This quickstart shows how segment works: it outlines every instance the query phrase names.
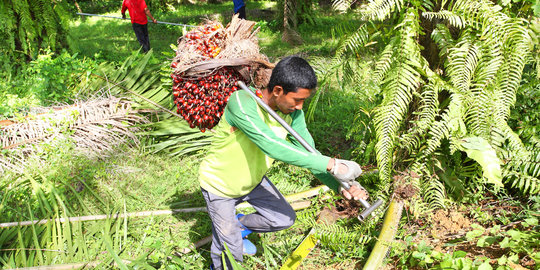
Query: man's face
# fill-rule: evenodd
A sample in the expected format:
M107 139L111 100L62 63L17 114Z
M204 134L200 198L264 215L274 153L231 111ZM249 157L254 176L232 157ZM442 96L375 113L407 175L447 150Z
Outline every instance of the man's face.
M273 94L276 98L276 106L281 112L285 114L289 114L297 110L301 110L303 106L305 100L311 95L312 91L311 89L302 88L298 88L297 92L290 92L285 95L283 90L279 85L274 88Z

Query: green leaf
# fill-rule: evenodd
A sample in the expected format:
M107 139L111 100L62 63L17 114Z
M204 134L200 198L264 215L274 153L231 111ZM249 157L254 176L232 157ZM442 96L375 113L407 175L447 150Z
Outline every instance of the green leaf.
M494 243L496 242L497 238L492 236L484 236L480 238L477 243L477 246L481 247L485 247L490 246Z
M510 230L506 233L511 236L512 240L517 241L521 240L523 237L523 233L522 233L519 231L514 230Z
M456 250L453 254L453 258L465 258L467 254L467 252L459 250L457 252Z
M538 224L538 219L536 217L533 217L525 219L525 223L523 225L527 227L530 226L537 226Z
M478 162L481 166L483 170L483 176L487 179L489 183L495 184L497 186L503 186L502 181L502 175L500 166L501 162L497 156L495 151L488 142L484 139L480 137L469 137L461 140L461 144L457 146L462 150L466 152L469 158L473 159Z
M466 237L467 240L470 241L477 238L483 234L483 230L472 230L474 231L467 232Z
M500 257L497 262L500 265L505 265L507 263L508 259L507 259L506 255L504 255Z
M422 252L414 251L412 255L412 257L419 260L423 260L425 258L426 254Z
M485 262L481 264L478 268L478 270L491 270L493 269L491 265L490 265L488 261L485 261Z
M501 248L507 248L511 246L510 239L507 237L506 237L502 240L504 241L501 241L499 245L500 245Z

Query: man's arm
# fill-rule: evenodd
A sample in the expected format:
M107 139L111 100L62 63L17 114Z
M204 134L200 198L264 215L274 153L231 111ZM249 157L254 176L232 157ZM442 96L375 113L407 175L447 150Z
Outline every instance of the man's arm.
M154 22L152 23L157 23L157 21L152 15L149 9L148 8L147 6L144 10L145 14Z
M305 122L305 118L304 114L302 110L297 110L291 114L292 119L291 127L310 145L315 149L315 144L313 139L309 131ZM328 171L333 168L334 164L333 159L330 159L329 163L327 166L327 171L323 172L311 171L317 179L335 191L338 192L340 185L338 182ZM289 134L288 139L295 145L299 147L303 147L298 140Z
M312 171L316 178L332 189L336 191L341 190L341 193L348 199L359 199L357 198L367 199L367 193L363 189L356 186L351 186L348 190L340 189L340 184L336 179L329 171L333 170L336 165L335 159L330 159L327 168L327 172L320 172ZM305 122L305 118L304 114L302 110L298 110L291 114L292 119L291 127L309 144L314 148L315 148L314 140L308 130ZM299 141L293 136L289 134L288 139L294 144L300 147L301 145ZM346 173L348 171L343 168L339 168L338 170L342 170L341 174L342 173Z
M125 3L125 1L123 1L121 10L122 18L125 19L126 17L125 13L127 9L127 7Z
M258 106L251 96L243 91L237 91L230 97L229 102L226 108L225 119L230 125L239 129L268 156L274 159L282 161L289 164L310 169L319 172L325 172L327 168L330 158L319 154L310 153L302 147L297 146L290 142L277 136L265 122L261 119L257 109Z

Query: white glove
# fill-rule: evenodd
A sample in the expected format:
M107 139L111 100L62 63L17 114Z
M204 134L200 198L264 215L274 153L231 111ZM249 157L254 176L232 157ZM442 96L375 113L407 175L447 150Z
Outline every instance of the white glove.
M343 183L347 183L350 189L350 184L358 177L359 177L362 172L359 164L353 161L337 159L334 159L334 165L330 173L339 181ZM341 167L345 166L346 168L345 170Z

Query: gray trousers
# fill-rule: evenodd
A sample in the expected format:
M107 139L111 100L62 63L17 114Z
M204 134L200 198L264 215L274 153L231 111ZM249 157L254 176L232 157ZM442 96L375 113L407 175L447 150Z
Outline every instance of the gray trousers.
M262 182L248 194L244 196L236 198L226 198L218 196L201 189L204 198L205 198L209 215L212 221L212 232L213 236L211 248L211 258L214 265L214 269L224 269L221 259L221 254L224 249L224 243L226 243L236 261L243 262L243 241L241 237L241 228L236 219L236 215L235 206L245 201L252 205L256 212L245 216L241 219L241 223L254 232L270 232L282 230L288 228L294 224L297 215L291 206L265 175L261 181ZM227 261L227 268L232 269L230 262Z

